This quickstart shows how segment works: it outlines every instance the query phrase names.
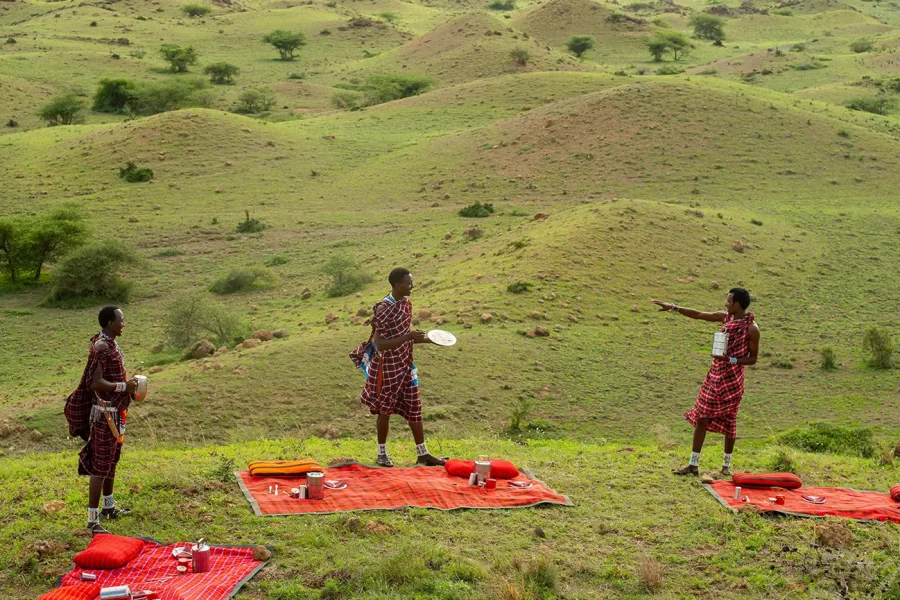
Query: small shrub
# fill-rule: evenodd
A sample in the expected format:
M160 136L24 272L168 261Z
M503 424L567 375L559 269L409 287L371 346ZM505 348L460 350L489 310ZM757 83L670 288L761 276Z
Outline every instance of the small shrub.
M850 49L855 53L863 53L872 51L874 48L874 43L871 39L865 38L860 39L856 40L850 44Z
M374 105L384 103L421 94L425 92L434 85L434 78L418 75L375 75L367 79L366 105Z
M245 220L239 223L236 227L236 232L241 233L258 233L264 230L267 226L259 220L251 218L248 210L245 210Z
M790 49L793 52L802 52L806 50L806 45L803 43L794 43Z
M129 56L138 60L142 60L146 55L146 51L143 49L137 48L130 51Z
M6 41L6 44L10 45L12 44L16 44L17 42L15 38L13 37L8 37Z
M798 71L805 71L823 69L827 67L827 65L822 64L819 62L809 62L807 63L798 63L787 65L792 69Z
M72 92L70 92L55 97L41 108L38 113L39 118L49 126L68 125L79 123L83 121L82 113L87 103Z
M873 326L866 331L863 341L863 350L869 364L875 367L887 369L892 367L892 357L894 349L893 342L891 338L890 332L886 329Z
M517 48L510 51L510 56L518 65L522 66L526 66L530 60L530 55L528 51L522 48Z
M569 38L566 44L568 50L580 58L585 53L595 47L596 41L592 36L578 35Z
M484 232L479 226L473 226L468 228L464 229L463 234L469 241L473 241L478 239L483 236Z
M840 137L847 138L851 137L848 131L843 129L839 129L836 134Z
M532 404L528 398L520 398L517 404L512 410L510 414L510 421L508 431L515 432L521 431L524 426Z
M278 50L282 60L293 60L295 51L301 47L306 43L304 34L297 32L293 32L285 30L276 30L263 37L263 42L271 45Z
M781 435L778 440L787 445L808 452L837 454L867 458L872 458L877 454L878 448L871 429L857 426L843 426L820 422L816 422L796 428Z
M481 204L479 201L473 204L461 209L458 213L460 216L470 218L484 218L489 216L494 213L494 207L492 203Z
M120 168L119 177L130 183L150 181L153 177L153 171L149 168L138 168L133 161L129 161L125 167Z
M96 27L98 26L98 22L96 21L91 21L89 25L91 27Z
M713 76L717 74L718 73L717 69L711 68L710 69L706 69L698 73L700 75Z
M653 19L652 24L663 29L667 29L671 28L671 24L666 20L660 17L656 17L658 18Z
M275 255L268 258L265 263L267 267L281 266L286 264L291 261L289 258L283 255Z
M392 12L385 11L381 12L376 15L383 20L392 23L396 22L399 16Z
M487 6L488 9L500 11L510 11L516 9L516 5L514 0L492 0Z
M203 292L185 292L171 302L165 314L165 335L169 345L176 349L181 350L202 339L207 339L217 346L236 344L243 340L249 332L249 324L239 315Z
M169 257L180 256L184 255L184 251L180 249L174 248L169 248L158 251L154 256L159 257Z
M182 12L186 15L190 17L200 17L208 15L212 10L208 7L203 5L197 4L187 4L182 7Z
M760 220L756 219L751 219L751 224L753 224L757 226L762 226L763 224L764 223Z
M188 67L195 64L199 58L198 52L191 46L180 47L173 44L164 44L160 49L160 53L164 60L169 63L170 71L179 73L188 71Z
M862 97L849 100L845 103L846 107L852 110L867 112L879 115L886 115L890 113L896 104L894 100L885 96L876 96L874 97Z
M773 367L782 369L789 370L793 369L793 363L791 360L778 357L772 359L771 363Z
M684 73L684 69L673 65L664 65L657 70L657 75L675 75L679 74Z
M306 73L304 72L291 72L287 74L287 79L292 80L302 80L306 79Z
M97 91L95 92L92 110L99 112L115 113L122 112L126 107L132 96L135 86L135 82L125 79L101 79Z
M332 32L328 29L321 29L319 33L320 35L325 36L331 35Z
M777 8L769 10L769 13L781 16L786 16L788 17L793 16L793 11L789 8Z
M532 284L522 281L518 281L508 285L507 290L508 292L516 294L520 294L525 293L531 290Z
M275 103L276 99L275 94L272 90L262 87L254 87L246 90L239 96L237 112L250 113L257 113L269 110Z
M220 96L213 89L201 89L192 93L188 100L188 105L209 109L215 107Z
M247 268L237 268L230 271L224 276L214 281L209 288L211 292L222 295L248 291L253 289L269 287L275 283L277 279L271 272L261 267L249 267Z
M526 586L538 598L553 598L557 597L556 591L558 578L558 574L556 566L549 558L541 557L527 565L523 573Z
M234 480L234 473L237 469L234 459L223 456L218 456L215 466L210 470L209 475L210 479L223 483L232 483Z
M137 84L127 102L127 109L132 113L138 115L151 115L179 109L189 105L194 94L208 85L206 81L200 78L183 79Z
M50 294L47 302L47 306L60 306L74 300L98 300L124 302L128 300L132 288L131 284L120 277L119 272L123 267L136 265L140 262L136 250L118 241L108 240L81 247L62 259L52 274L50 285Z
M334 93L331 99L331 103L335 108L345 110L359 110L362 99L361 94L350 91L341 91Z
M779 448L768 462L768 467L772 472L791 473L795 473L795 467L792 458L788 452L782 448Z
M820 367L824 370L833 370L837 368L836 357L836 353L834 347L829 345L826 345L819 349L820 361Z
M661 587L663 574L662 566L657 560L650 558L639 563L637 570L637 574L648 591L653 592L657 590Z
M218 62L205 66L204 73L210 76L210 79L213 84L229 84L233 83L234 78L239 72L239 68L232 64L225 62Z
M337 255L331 257L322 268L322 272L330 278L330 282L325 291L328 297L339 297L348 295L359 291L372 281L372 277L363 272L359 264L350 256Z

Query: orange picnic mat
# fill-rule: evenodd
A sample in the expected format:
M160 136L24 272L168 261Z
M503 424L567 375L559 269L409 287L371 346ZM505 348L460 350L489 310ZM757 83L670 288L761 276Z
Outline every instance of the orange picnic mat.
M793 490L769 487L759 488L743 487L740 494L745 500L734 500L735 484L727 481L717 481L703 486L726 507L736 511L738 507L749 503L758 508L761 513L773 512L796 516L815 517L836 517L860 520L891 521L900 524L900 502L893 501L888 494L855 490L844 488L816 487L804 487ZM824 498L824 504L815 504L803 500L803 496ZM776 495L785 496L785 505L780 505L773 501Z
M395 468L376 468L354 463L325 469L326 485L333 480L347 484L343 489L326 489L323 500L307 500L291 498L286 492L305 483L305 477L252 476L247 470L235 473L239 484L257 516L279 516L295 514L324 514L347 511L399 509L405 507L417 507L449 510L466 508L481 509L530 507L540 504L574 505L569 498L556 492L541 482L522 472L515 480L498 480L496 489L491 490L470 486L465 478L450 476L444 468L431 467ZM277 496L268 492L277 484L280 488ZM517 483L528 487L516 487Z

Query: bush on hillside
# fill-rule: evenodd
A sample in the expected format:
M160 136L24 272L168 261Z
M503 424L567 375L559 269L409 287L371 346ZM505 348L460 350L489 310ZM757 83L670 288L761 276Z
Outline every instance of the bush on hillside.
M492 0L487 6L488 9L500 11L510 11L516 9L516 5L514 0Z
M853 52L858 53L863 53L872 51L874 48L874 43L871 39L867 38L863 38L856 40L850 44L850 48Z
M187 104L191 106L210 109L215 107L219 99L219 95L215 90L209 89L201 89L194 92L189 96Z
M418 75L375 75L368 78L366 84L366 105L373 105L380 104L424 93L434 85L434 78Z
M344 110L359 110L363 97L362 95L356 92L348 91L341 91L334 93L331 99L331 104L336 108Z
M126 107L135 87L135 82L125 79L101 79L97 90L94 96L92 110L99 112L114 113L122 112Z
M16 44L17 42L15 38L13 37L8 37L6 41L6 44L10 45L12 44Z
M209 75L212 83L221 85L226 84L233 84L234 76L239 73L239 68L232 64L225 62L218 62L205 66L204 73Z
M522 48L517 48L510 51L510 56L518 65L522 66L526 66L530 60L530 55L528 51Z
M249 210L245 210L245 220L239 223L236 227L236 231L239 233L244 233L248 234L253 233L258 233L264 230L267 226L257 219L250 217Z
M833 370L837 368L836 355L834 347L829 345L826 345L819 349L820 361L820 367L824 370Z
M392 12L385 11L377 14L378 17L390 23L395 23L398 19L398 15Z
M594 48L596 43L594 38L592 36L580 35L576 35L569 38L566 44L568 50L580 58L588 51Z
M191 46L180 47L174 44L164 44L160 49L160 53L164 60L169 63L169 67L171 71L176 73L187 72L189 66L196 64L199 58L197 51Z
M285 30L276 30L262 37L264 42L271 45L278 50L282 60L293 60L294 56L294 52L305 44L305 36L299 32L293 32Z
M679 74L684 73L684 69L680 67L673 65L665 65L660 67L657 71L657 75L675 75Z
M171 346L180 350L188 347L199 340L206 339L218 346L238 343L247 337L250 325L236 313L203 292L188 292L178 297L170 304L166 314L165 330L166 338Z
M705 13L697 13L691 17L690 24L693 28L695 37L711 41L720 46L725 39L724 27L726 21L721 17L716 15Z
M206 6L198 4L188 4L183 6L181 10L185 14L190 17L199 17L207 15L211 12L210 8Z
M127 109L132 113L138 115L152 115L184 108L190 105L192 97L197 91L205 88L208 84L205 80L198 78L179 79L175 80L138 84L134 89L127 102Z
M870 365L883 369L891 368L893 363L892 358L894 347L889 330L875 326L873 326L866 331L863 341L863 351Z
M29 276L36 281L40 279L44 265L55 263L69 252L83 245L88 235L80 213L74 207L62 206L48 214L30 217L0 217L0 270L13 282L17 281L23 276Z
M774 8L769 11L770 15L771 14L782 16L789 16L787 17L793 16L793 11L789 8Z
M84 122L82 112L86 106L86 102L80 98L73 92L69 92L57 96L39 110L38 114L39 118L49 126L68 125Z
M487 203L483 204L479 202L470 205L459 210L458 214L463 217L472 218L484 218L489 216L494 213L494 207L492 203Z
M517 294L521 294L530 291L532 284L527 282L521 281L517 281L507 286L507 291L511 293Z
M807 62L803 63L798 63L790 64L787 66L793 70L800 71L806 71L822 69L827 68L827 65L825 65L820 62Z
M329 277L330 282L326 289L326 295L330 297L339 297L348 295L359 291L372 281L371 276L365 273L357 262L352 258L348 256L337 255L330 258L322 268L322 272Z
M150 181L153 177L153 171L149 168L139 168L133 161L129 161L125 167L120 168L119 177L131 183Z
M862 111L880 115L886 115L890 113L896 105L895 100L886 96L880 95L872 97L860 97L849 100L845 103L846 107L852 110Z
M837 454L867 458L875 456L877 449L872 430L868 428L852 426L843 426L817 422L791 430L780 436L779 440L787 445L809 452Z
M275 103L276 99L275 94L271 89L263 87L253 87L248 89L241 93L238 99L238 104L236 112L253 114L269 110Z
M261 267L249 267L245 268L238 268L230 270L226 275L214 281L209 288L211 292L222 295L248 291L253 289L269 287L277 282L277 277L272 273L266 269Z
M46 303L50 306L59 306L68 305L75 300L126 302L130 296L132 284L120 277L120 271L125 267L137 265L140 261L136 251L131 247L119 241L107 240L84 246L74 251L61 260L51 276L50 293Z

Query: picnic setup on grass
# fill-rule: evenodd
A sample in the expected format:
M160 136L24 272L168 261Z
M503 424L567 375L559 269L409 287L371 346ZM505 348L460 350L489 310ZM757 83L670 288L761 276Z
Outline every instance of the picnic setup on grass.
M359 400L376 419L377 453L374 466L346 460L325 466L313 456L276 461L262 457L233 474L238 486L256 517L314 516L353 511L395 510L409 508L455 510L535 508L540 505L571 507L574 501L543 483L531 472L499 457L439 458L427 451L422 424L422 410L413 347L424 343L448 348L458 342L451 332L411 330L413 277L402 267L390 273L391 293L373 307L370 336L349 355L366 380ZM147 396L147 379L127 378L123 355L115 339L124 329L124 315L118 307L105 307L98 317L103 330L91 339L88 363L80 385L65 404L71 433L87 441L79 456L79 473L90 476L89 530L93 537L86 549L73 557L73 566L61 579L59 587L40 596L39 600L195 600L229 599L271 559L272 551L264 545L246 546L229 544L227 540L205 540L162 543L150 538L133 538L110 534L99 520L125 517L131 511L117 504L112 495L116 465L120 457L128 405ZM858 491L834 487L804 487L800 477L792 473L731 473L731 454L735 444L737 411L743 394L744 366L756 363L760 334L752 313L746 311L751 299L745 289L733 288L727 295L725 312L702 312L654 300L661 310L722 324L713 337L713 362L693 409L684 416L694 427L694 445L689 465L672 472L677 476L700 475L699 458L707 429L725 435L725 453L721 471L700 477L703 488L730 510L790 516L821 517L900 523L900 484L888 492ZM396 468L386 450L389 420L396 413L408 422L416 448L416 466Z

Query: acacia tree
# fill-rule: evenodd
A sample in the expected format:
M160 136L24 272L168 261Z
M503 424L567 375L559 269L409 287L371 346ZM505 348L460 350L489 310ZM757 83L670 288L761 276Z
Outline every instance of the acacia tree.
M239 72L239 68L232 64L225 62L220 62L207 65L204 69L204 73L210 76L211 82L215 84L231 84L235 75Z
M699 39L704 39L712 41L716 45L721 45L725 39L724 26L726 21L720 16L704 13L698 13L691 17L690 23L694 29L694 35Z
M293 60L295 51L305 44L305 36L299 32L293 32L285 30L276 30L263 37L264 42L273 46L279 51L282 60Z
M591 36L579 35L581 36L571 36L567 42L567 48L579 58L587 51L595 47L595 39Z
M86 102L80 98L73 92L69 92L58 96L54 98L40 109L38 113L39 118L50 126L75 124L82 120L81 111L86 107Z
M653 58L654 62L661 62L665 53L669 50L668 42L657 35L657 36L646 39L647 47Z
M198 61L199 55L195 49L191 46L180 47L173 44L165 44L160 48L160 53L169 64L171 72L187 72L189 66L194 65Z

